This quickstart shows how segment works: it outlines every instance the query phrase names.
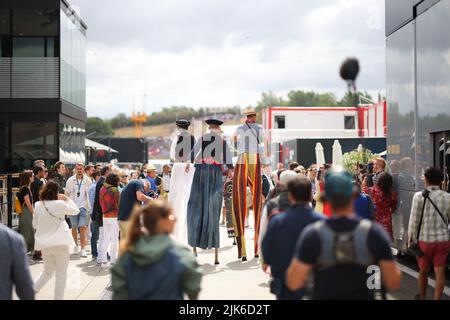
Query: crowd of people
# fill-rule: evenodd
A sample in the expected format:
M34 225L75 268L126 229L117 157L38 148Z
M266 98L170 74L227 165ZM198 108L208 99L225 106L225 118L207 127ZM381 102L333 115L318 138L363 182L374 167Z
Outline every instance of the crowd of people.
M247 262L245 234L249 224L249 208L252 208L254 227L254 254L271 281L271 292L279 299L374 299L375 291L367 285L368 267L376 266L381 272L381 291L399 289L401 274L391 250L396 231L392 224L399 207L395 173L388 173L387 162L382 158L375 159L366 166L358 164L353 173L329 164L304 166L291 161L286 169L281 162L273 173L267 162L265 131L256 122L256 111L246 110L247 121L232 136L237 145L238 159L233 162L230 144L222 137L221 120L207 119L208 131L198 139L189 133L190 121L177 120L178 134L171 147L172 165L165 165L159 174L156 167L146 164L138 170L122 169L112 166L75 164L72 171L60 161L49 171L43 161L36 161L33 169L21 173L16 209L19 214L19 232L22 237L0 225L0 267L0 298L10 299L13 284L20 299L32 299L55 274L55 299L63 299L70 255L77 254L82 259L92 258L100 267L111 270L113 299L197 299L201 288L202 270L196 259L197 249L215 249L214 263L219 265L220 219L237 246L237 258ZM450 194L442 190L443 175L438 169L430 168L424 173L426 190L413 196L407 230L407 245L417 256L420 269L418 299L426 299L428 273L433 266L436 274L435 300L441 298L445 283L445 264L450 248L448 223L450 218ZM34 283L29 275L27 253L35 260L43 260L44 271ZM8 275L4 270L15 270Z

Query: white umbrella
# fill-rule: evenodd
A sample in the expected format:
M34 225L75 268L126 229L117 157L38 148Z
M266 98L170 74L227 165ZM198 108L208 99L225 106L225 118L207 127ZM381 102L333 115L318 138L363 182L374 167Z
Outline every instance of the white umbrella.
M343 159L342 148L338 140L335 140L332 149L333 147L333 165L336 166L342 166L343 162Z
M315 150L316 154L316 159L317 167L320 168L325 162L324 149L321 143L317 143L316 146Z

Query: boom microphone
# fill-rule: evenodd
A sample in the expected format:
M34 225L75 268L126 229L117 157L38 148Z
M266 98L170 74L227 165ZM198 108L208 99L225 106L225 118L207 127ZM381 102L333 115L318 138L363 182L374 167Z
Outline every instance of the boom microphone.
M349 58L344 61L344 62L341 67L340 71L340 75L343 80L351 82L355 82L355 81L358 76L360 69L359 61L355 58Z

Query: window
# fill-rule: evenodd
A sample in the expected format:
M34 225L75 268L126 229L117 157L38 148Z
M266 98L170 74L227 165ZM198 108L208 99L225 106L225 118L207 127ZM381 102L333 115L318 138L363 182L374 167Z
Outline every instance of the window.
M5 9L0 9L0 35L9 35L10 33L10 11Z
M286 117L284 116L275 116L275 129L286 129Z
M25 38L18 37L13 39L13 57L45 57L45 38Z
M57 11L52 9L43 9L39 10L13 10L13 35L18 36L58 36L58 20Z
M57 123L42 123L38 122L34 123L22 123L14 122L11 126L12 154L13 164L20 168L31 167L33 161L38 159L51 160L58 158L57 152L56 137L57 133L56 128Z
M345 125L345 130L354 130L356 129L356 125L355 116L346 116L344 117Z
M56 52L55 45L55 38L51 37L47 38L39 37L14 37L13 40L13 57L55 57Z

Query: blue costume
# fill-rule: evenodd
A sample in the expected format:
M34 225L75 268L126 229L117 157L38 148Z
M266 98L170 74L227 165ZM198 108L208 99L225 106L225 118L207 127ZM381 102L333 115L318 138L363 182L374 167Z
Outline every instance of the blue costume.
M231 153L227 142L217 133L213 131L202 136L197 142L194 147L193 152L195 156L195 171L188 206L187 215L188 237L188 244L194 248L209 249L220 247L220 239L219 226L223 200L223 166L226 165L229 169L233 169Z

